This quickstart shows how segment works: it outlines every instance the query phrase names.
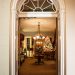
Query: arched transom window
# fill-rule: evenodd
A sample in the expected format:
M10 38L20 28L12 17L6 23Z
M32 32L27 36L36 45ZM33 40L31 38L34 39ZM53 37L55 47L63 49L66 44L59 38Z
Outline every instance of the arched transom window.
M25 0L25 1L21 7L20 11L23 12L55 12L56 10L56 9L52 1L53 0Z

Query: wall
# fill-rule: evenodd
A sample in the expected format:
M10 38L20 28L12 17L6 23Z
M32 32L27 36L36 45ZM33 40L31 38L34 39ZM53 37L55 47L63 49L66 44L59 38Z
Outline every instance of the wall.
M66 57L67 61L66 60L67 65L66 63L67 68L66 72L67 70L66 74L67 73L66 75L75 75L75 0L65 0L66 4L66 42L67 40L66 45L66 51L67 49L66 53Z
M0 75L9 75L9 25L10 11L10 7L9 9L10 5L10 0L0 0Z

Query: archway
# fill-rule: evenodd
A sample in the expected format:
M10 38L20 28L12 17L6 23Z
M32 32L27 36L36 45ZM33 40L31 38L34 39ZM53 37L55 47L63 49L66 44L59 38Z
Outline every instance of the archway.
M65 38L65 27L66 29L65 22L65 5L63 0L57 0L57 1L59 4L59 9L60 7L58 14L58 45L60 45L60 47L58 47L58 65L59 63L58 68L58 75L64 75L65 71L64 63L67 62L63 60L65 60L64 49L65 51L65 42L64 44ZM17 36L15 35L18 35L14 33L17 33L17 30L15 30L16 27L15 26L17 23L18 18L16 9L18 0L13 0L15 1L11 1L11 11L10 9L11 14L11 18L9 19L11 19L10 26L11 24L10 29L10 75L14 75L17 74L17 70L15 66L16 66L18 65L14 65L18 62L15 63L15 56L16 58L15 53L16 53L15 50L16 46L15 48L15 40ZM54 1L56 0L52 0Z

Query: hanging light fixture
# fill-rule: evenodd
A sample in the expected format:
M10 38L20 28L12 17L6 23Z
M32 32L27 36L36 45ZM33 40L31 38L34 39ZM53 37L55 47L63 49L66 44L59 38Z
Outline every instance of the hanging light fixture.
M45 35L44 37L43 34L40 33L40 22L38 22L38 33L32 38L35 40L41 40L45 39Z

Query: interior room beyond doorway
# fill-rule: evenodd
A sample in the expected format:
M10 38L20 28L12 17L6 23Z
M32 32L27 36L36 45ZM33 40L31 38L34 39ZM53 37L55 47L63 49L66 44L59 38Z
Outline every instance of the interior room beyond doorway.
M51 18L47 17L49 18L45 17L47 18L41 18L33 17L35 18L29 17L31 18L19 18L19 34L18 36L19 40L18 38L19 47L18 45L19 49L18 53L19 55L19 63L18 61L19 65L18 63L19 67L19 74L22 75L26 74L29 75L34 75L34 74L39 75L43 74L43 75L47 74L46 75L52 74L52 75L56 75L56 45L57 47L56 42L57 39L56 38L57 33L56 35L56 19L55 17ZM38 74L37 70L39 67L40 71ZM27 73L29 72L32 73L32 74ZM46 70L44 71L44 68ZM32 71L32 72L30 71L31 69ZM44 67L48 67L46 68ZM35 71L34 69L35 67ZM24 70L25 68L25 72ZM41 72L43 71L45 72ZM52 73L53 70L53 74ZM52 65L54 66L51 66Z

